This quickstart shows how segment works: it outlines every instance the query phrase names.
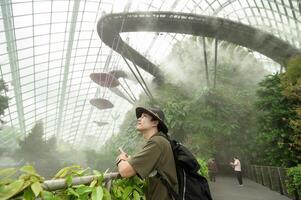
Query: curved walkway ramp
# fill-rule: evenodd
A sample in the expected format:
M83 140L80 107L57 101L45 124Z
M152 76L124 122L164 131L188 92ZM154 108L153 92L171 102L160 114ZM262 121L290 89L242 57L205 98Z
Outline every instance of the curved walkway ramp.
M97 24L97 30L99 35L103 42L119 53L123 56L132 61L146 71L158 78L162 78L163 75L158 67L124 42L121 38L119 34L123 32L168 32L186 34L216 38L219 40L223 40L249 48L266 56L283 65L292 55L300 54L301 51L288 43L266 32L244 24L221 18L213 17L191 14L171 12L134 12L130 13L125 13L109 14L102 17Z
M244 182L244 186L243 187L239 186L235 177L224 177L218 176L216 180L216 182L210 182L210 187L213 199L214 200L291 200L289 198L269 189L269 188L263 186L248 179L244 179L243 182Z

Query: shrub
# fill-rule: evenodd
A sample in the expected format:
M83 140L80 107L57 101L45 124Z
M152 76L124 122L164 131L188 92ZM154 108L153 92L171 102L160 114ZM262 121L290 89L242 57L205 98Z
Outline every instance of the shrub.
M204 160L206 159L199 158L197 159L201 167L200 170L200 174L206 178L208 179L209 178L209 174L207 164L208 163Z
M287 173L288 179L286 183L288 192L289 194L294 195L297 193L300 197L301 191L301 164L297 165L299 166L293 167L288 169Z

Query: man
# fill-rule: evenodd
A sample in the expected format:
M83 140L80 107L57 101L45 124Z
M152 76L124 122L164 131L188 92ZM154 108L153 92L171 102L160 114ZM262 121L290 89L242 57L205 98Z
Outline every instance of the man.
M143 136L146 141L146 143L142 149L134 155L130 157L127 154L121 150L120 154L117 158L118 171L122 177L131 177L137 175L141 178L148 180L148 190L146 193L146 200L168 200L172 199L169 195L167 189L156 176L157 173L164 177L170 184L175 191L178 191L178 184L175 163L171 146L168 140L163 137L168 137L168 129L164 122L164 113L159 109L155 108L147 109L139 106L136 110L137 123L136 128Z
M239 186L243 186L242 176L241 169L241 165L240 160L236 157L234 157L234 162L230 162L230 164L234 169L237 179L239 183Z

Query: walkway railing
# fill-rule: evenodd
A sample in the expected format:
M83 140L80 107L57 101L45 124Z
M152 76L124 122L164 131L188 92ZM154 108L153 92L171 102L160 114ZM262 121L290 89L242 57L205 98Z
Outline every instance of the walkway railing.
M264 186L268 187L272 190L279 192L281 194L293 199L298 200L299 200L299 196L297 192L292 196L288 194L286 184L287 179L288 181L287 173L287 169L278 167L266 166L251 165L247 165L245 166L244 167L244 176L254 181L263 185Z
M53 180L47 180L43 182L42 186L44 190L51 191L62 189L67 187L67 184L66 179L57 179ZM91 176L73 177L71 185L73 186L83 184L90 184L93 180L97 179L98 176L94 175L89 175ZM113 179L120 178L119 173L115 172L113 173L109 173L104 175L105 188L110 189L111 187L111 182Z

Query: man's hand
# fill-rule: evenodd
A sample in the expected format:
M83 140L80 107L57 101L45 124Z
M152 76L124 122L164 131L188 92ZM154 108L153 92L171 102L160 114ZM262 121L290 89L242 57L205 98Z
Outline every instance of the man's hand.
M129 156L128 155L127 153L123 151L121 147L119 147L120 154L118 155L116 159L116 163L117 163L121 160L127 161Z
M122 150L122 148L119 148L120 154L118 155L116 159L116 163L118 168L119 174L123 177L130 177L136 175L136 173L132 166L127 162L127 161L129 157L127 153Z

